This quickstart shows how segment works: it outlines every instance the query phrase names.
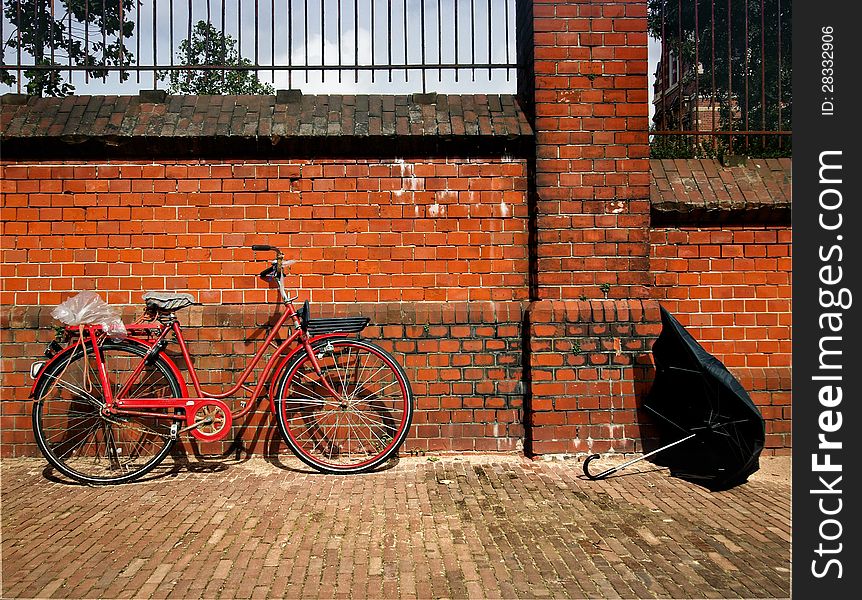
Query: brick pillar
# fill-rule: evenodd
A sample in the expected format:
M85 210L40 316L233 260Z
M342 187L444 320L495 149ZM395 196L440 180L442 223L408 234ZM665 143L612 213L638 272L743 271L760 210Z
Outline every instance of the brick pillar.
M647 4L645 0L533 0L533 54L536 157L537 300L531 308L531 381L530 448L534 454L636 449L640 438L636 409L639 379L633 364L649 362L650 335L657 334L658 307L649 301L649 174L647 64Z

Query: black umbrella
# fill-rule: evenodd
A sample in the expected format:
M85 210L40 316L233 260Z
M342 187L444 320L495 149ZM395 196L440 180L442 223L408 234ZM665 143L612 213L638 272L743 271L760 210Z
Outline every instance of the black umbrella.
M742 482L759 468L759 456L764 446L765 430L763 417L743 387L721 362L704 350L676 319L662 307L661 314L663 329L653 348L656 373L654 383L642 407L656 417L662 446L643 456L595 475L589 474L588 465L600 455L591 455L584 461L584 473L591 479L599 479L647 457L663 451L662 463L670 468L672 475L699 483L711 489L726 489Z

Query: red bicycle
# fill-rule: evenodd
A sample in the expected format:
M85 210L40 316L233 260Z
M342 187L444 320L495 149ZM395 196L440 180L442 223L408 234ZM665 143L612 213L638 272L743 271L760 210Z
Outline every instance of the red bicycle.
M295 455L309 466L326 473L355 473L374 469L393 457L409 432L413 409L412 390L403 369L390 354L368 341L347 337L364 329L370 320L364 317L310 319L308 301L298 312L284 288L285 270L294 261L284 261L282 252L271 245L254 245L253 251L275 251L276 259L259 277L276 283L285 309L231 389L215 393L203 391L175 312L194 303L190 294L147 292L145 320L127 327L129 336L116 342L97 326L66 326L45 353L50 359L32 364L33 428L37 444L49 463L70 478L89 484L127 483L148 473L164 459L181 433L188 432L201 441L218 441L229 434L233 421L249 414L260 398L267 397L283 438ZM174 360L164 351L173 335L186 366L193 394ZM253 388L246 384L268 347L275 347ZM243 388L252 395L235 413L225 401ZM292 331L282 342L276 343L278 332L285 326Z

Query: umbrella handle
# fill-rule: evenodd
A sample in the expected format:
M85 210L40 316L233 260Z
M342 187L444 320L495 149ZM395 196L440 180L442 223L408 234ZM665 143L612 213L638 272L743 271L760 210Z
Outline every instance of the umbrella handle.
M589 463L595 459L601 458L599 454L594 454L590 455L584 460L583 471L586 477L592 480L602 479L615 472L623 469L662 451L682 443L695 437L697 433L692 433L686 437L656 449L648 453L606 470L594 475L589 472Z
M591 480L595 480L602 479L611 473L617 469L612 468L597 474L591 474L589 471L589 466L590 462L596 459L600 459L600 454L593 454L586 457L583 464L583 471L586 477Z

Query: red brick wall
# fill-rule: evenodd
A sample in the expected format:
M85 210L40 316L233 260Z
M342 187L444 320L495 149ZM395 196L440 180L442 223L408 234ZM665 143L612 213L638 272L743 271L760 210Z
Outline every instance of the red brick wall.
M522 419L523 404L521 330L522 305L510 302L397 303L311 304L313 316L324 316L361 314L372 318L372 324L361 334L394 354L405 368L416 402L413 424L404 451L513 451L521 448L524 434ZM207 390L227 389L244 368L260 342L261 328L275 313L275 305L227 306L190 307L178 313L202 383ZM0 334L4 350L0 366L3 383L2 412L3 434L0 440L0 456L36 455L37 451L31 430L28 368L53 337L49 307L5 307L0 318ZM198 446L205 453L220 453L239 448L254 453L286 451L265 400L247 419L236 421L230 441ZM181 365L182 361L178 348L171 344L166 351ZM248 395L243 393L228 402L236 411ZM138 316L133 306L122 311L128 321Z
M267 242L284 248L293 260L296 287L326 312L371 312L377 325L368 331L400 356L416 389L419 412L407 449L511 450L523 445L532 454L639 450L642 418L636 408L650 381L650 341L659 333L659 300L740 376L770 420L768 446L773 449L789 448L789 232L777 229L740 227L726 230L658 228L650 239L650 174L648 140L646 3L641 0L537 0L519 5L519 49L522 99L534 117L535 160L474 159L233 161L216 163L163 161L3 164L3 280L0 305L7 306L4 357L4 427L25 442L29 425L23 370L44 339L46 320L34 306L52 306L77 289L98 288L115 304L134 304L145 289L191 290L203 303L228 305L191 310L192 331L212 377L232 373L248 350L232 311L240 310L242 324L253 324L270 293L257 279L250 244ZM248 440L272 434L271 428L252 428ZM14 451L5 435L0 452ZM210 323L223 326L213 340ZM479 155L472 141L463 150Z
M607 284L609 298L644 298L648 296L649 157L648 136L646 3L641 0L612 2L535 0L533 9L537 177L538 263L539 299L604 298L600 285Z
M530 312L532 324L530 344L531 364L531 394L529 405L531 444L537 453L556 454L571 454L614 451L619 452L643 451L641 426L645 417L639 413L639 406L650 386L653 374L650 351L653 341L660 331L658 307L655 302L637 300L595 301L549 301L537 303Z
M280 245L288 258L300 260L292 269L301 300L310 298L314 314L367 314L375 323L363 333L398 355L416 393L417 411L406 450L515 450L522 443L521 301L527 297L527 224L525 160L287 161L263 164L163 162L155 163L3 164L2 330L3 432L0 455L35 453L30 429L27 368L52 338L50 308L76 291L95 288L113 305L126 305L124 317L134 320L143 290L191 291L204 305L180 313L205 382L217 388L232 381L256 346L246 338L272 315L274 307L260 304L276 294L255 276L266 265L253 262L252 243ZM244 429L234 429L247 451L264 452L279 439L263 411ZM207 451L226 451L224 443Z
M747 389L767 420L767 448L788 453L791 446L791 328L792 318L791 295L791 229L786 226L741 226L703 227L665 227L652 229L651 266L655 283L653 294L690 332L707 350L725 363Z
M536 300L529 314L532 328L529 447L534 453L566 453L640 449L636 388L641 377L638 365L649 353L648 335L657 335L658 306L649 300L649 193L646 2L536 1L533 6L536 162L537 280Z
M5 266L0 305L54 305L74 290L99 289L115 304L137 303L142 289L190 290L203 303L262 302L272 297L254 275L262 268L248 246L264 242L284 248L287 258L300 261L293 268L295 286L306 291L313 302L362 302L482 300L511 301L527 297L526 162L513 160L417 161L298 161L208 164L189 162L2 164L4 201L2 262Z

